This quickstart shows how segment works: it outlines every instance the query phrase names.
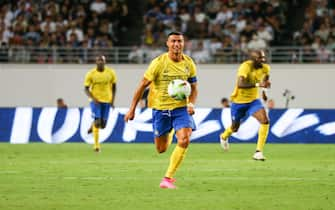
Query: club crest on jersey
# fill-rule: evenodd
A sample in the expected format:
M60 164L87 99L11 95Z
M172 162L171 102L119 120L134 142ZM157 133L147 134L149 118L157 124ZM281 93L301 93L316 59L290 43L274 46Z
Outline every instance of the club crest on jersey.
M186 66L184 71L186 71L184 72L188 74L190 71L188 66Z

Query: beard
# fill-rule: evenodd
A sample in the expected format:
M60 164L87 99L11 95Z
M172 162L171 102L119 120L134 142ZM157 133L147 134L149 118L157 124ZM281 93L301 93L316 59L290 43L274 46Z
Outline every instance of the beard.
M263 64L261 63L254 63L254 67L257 69L264 67L263 66Z

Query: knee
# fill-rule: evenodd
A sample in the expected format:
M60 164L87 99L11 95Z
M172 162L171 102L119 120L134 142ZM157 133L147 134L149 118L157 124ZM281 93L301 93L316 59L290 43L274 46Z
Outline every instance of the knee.
M268 118L266 117L265 117L261 119L260 122L262 124L269 124L270 123Z
M183 148L187 148L190 142L190 138L188 136L184 136L186 137L182 137L181 139L178 139L178 145Z

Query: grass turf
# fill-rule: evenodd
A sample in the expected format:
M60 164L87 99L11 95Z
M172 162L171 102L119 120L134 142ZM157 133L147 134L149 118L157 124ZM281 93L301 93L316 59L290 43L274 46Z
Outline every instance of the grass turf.
M190 209L194 210L199 209L262 209L280 210L317 209L333 209L335 205L335 144L266 144L266 155L269 159L264 162L253 161L251 157L255 148L255 144L232 144L230 152L223 152L218 144L191 144L186 157L176 175L178 190L159 189L158 185L168 165L169 156L175 146L173 144L165 154L157 154L153 144L103 144L101 154L94 153L90 145L71 143L52 145L37 143L22 145L13 145L2 143L0 147L0 209L22 209L29 210L44 209L66 209L77 210L109 209L113 210L122 209Z

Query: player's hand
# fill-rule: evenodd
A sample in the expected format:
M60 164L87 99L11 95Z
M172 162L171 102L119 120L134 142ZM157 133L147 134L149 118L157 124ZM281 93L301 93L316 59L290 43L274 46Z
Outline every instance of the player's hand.
M134 111L128 111L124 117L124 121L127 122L130 120L133 120L135 116L135 115Z
M92 99L96 105L97 104L100 102L94 97L92 97Z
M194 106L192 103L189 103L187 106L187 110L190 115L193 115L195 113Z
M267 80L262 82L261 82L259 86L265 88L270 88L271 86L271 82Z

